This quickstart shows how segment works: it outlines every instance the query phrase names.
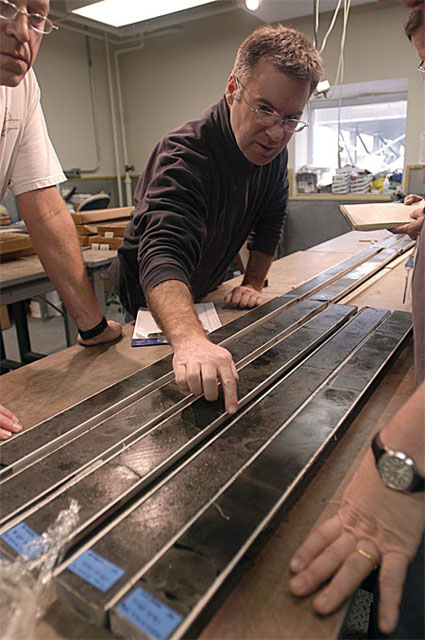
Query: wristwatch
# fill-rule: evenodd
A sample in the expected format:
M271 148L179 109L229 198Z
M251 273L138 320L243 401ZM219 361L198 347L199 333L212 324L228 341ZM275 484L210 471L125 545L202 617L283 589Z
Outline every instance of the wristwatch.
M374 455L377 469L383 481L391 489L412 493L425 491L425 478L416 470L414 461L407 455L400 451L394 451L384 446L380 438L380 434L377 433L372 442L372 451Z

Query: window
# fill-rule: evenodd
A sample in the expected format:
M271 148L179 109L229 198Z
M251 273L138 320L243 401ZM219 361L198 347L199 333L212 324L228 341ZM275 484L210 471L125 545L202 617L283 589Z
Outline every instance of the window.
M311 125L306 131L299 134L296 139L296 168L307 165L318 170L320 184L330 184L336 168L351 165L375 174L381 172L403 171L404 162L406 117L407 107L407 77L389 80L342 85L341 109L338 108L340 87L333 87L326 98L312 98L311 103ZM340 133L338 146L338 118L340 125Z

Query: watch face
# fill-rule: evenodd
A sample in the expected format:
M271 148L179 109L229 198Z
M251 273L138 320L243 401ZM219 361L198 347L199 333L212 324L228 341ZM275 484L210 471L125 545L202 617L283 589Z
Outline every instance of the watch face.
M391 488L401 490L408 490L411 485L414 478L414 474L413 461L402 454L394 453L396 454L384 454L378 463L378 467L382 478L387 485Z

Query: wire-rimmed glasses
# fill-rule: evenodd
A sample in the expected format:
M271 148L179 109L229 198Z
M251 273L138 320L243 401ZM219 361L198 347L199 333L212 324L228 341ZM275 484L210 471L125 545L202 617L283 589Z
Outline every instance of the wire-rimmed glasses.
M281 125L285 131L292 133L297 133L305 129L310 124L295 118L280 118L280 116L265 107L254 107L246 100L245 96L242 96L249 109L253 114L254 119L257 123L267 127L273 127L277 122ZM235 78L237 84L240 85L253 99L253 97L241 81L237 78Z
M14 21L20 13L27 16L28 23L31 29L38 33L45 35L51 33L54 29L58 29L47 16L36 13L29 13L25 10L19 9L14 3L7 0L0 0L0 21Z

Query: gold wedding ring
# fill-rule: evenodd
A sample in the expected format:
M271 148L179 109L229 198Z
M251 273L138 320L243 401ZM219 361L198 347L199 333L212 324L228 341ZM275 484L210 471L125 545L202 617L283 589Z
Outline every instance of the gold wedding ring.
M376 569L378 565L374 557L368 552L361 548L357 548L356 551L368 560L369 560L372 565L373 570L375 570Z

